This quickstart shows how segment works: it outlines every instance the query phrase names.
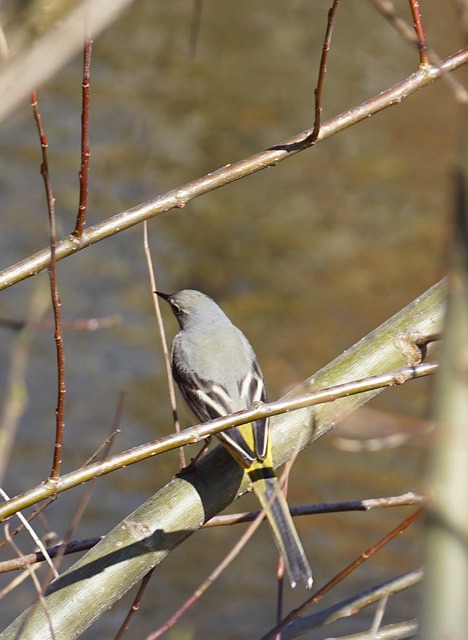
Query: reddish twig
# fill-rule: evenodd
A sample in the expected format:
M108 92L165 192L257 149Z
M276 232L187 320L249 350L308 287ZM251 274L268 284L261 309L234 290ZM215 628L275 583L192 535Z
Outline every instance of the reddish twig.
M79 175L80 191L78 212L75 229L72 234L80 240L85 223L88 197L88 178L90 153L89 142L89 112L90 90L90 77L91 61L93 41L88 33L85 41L83 57L82 105L81 126L81 165Z
M56 418L56 430L51 478L55 479L59 477L61 468L64 424L64 406L66 387L64 376L65 364L61 311L61 302L57 287L56 266L56 250L57 240L55 216L55 199L51 187L49 175L47 151L48 143L43 129L37 101L37 94L33 90L31 101L33 112L41 142L42 158L40 171L44 181L49 215L50 239L50 258L48 268L55 327L54 336L56 345L57 361L58 391L57 407L55 412Z
M418 46L420 54L420 61L421 65L429 65L430 63L428 53L428 49L427 42L424 30L422 24L420 9L419 4L419 0L409 0L409 2L413 18L413 23L418 41Z
M209 576L197 588L165 623L155 631L147 636L146 640L156 640L160 637L173 626L174 626L187 610L191 607L218 578L227 567L238 555L247 542L252 536L264 519L264 512L259 512L255 520L252 522L247 530L233 547L230 551Z
M265 511L263 508L258 514L255 519L233 547L213 571L197 588L168 620L155 631L147 636L146 640L156 640L177 623L184 613L199 600L205 592L219 577L223 572L239 554L245 545L250 539L261 524L265 517ZM280 485L283 486L285 478L287 478L294 460L294 456L286 463L284 471L280 479ZM268 497L272 502L274 495Z
M277 569L277 595L276 618L277 624L281 621L283 614L284 595L285 575L285 563L282 555L279 554ZM282 474L280 481L284 495L287 497L290 472L299 452L300 448L297 448L286 465ZM280 640L279 636L277 640Z
M418 519L422 514L425 509L421 508L408 517L374 545L365 551L313 595L297 608L292 610L277 626L261 638L261 640L273 640L277 634L309 607L316 604L333 588L353 571L377 552L383 548L387 543L399 535Z
M285 587L284 576L284 559L280 555L278 566L277 582L278 586L277 590L276 613L276 624L278 625L281 621L283 616L284 596ZM277 633L276 640L281 640L281 635Z
M330 47L334 23L340 0L334 0L332 7L328 13L328 20L325 38L323 45L318 77L317 86L314 92L315 96L315 118L313 131L310 137L310 142L315 143L318 139L320 131L323 108L322 105L323 89L327 67L327 60Z
M310 146L310 129L269 148L237 162L231 163L202 177L182 185L155 198L104 220L93 226L85 229L80 242L76 243L76 238L68 236L57 245L56 260L61 260L98 242L146 220L176 208L183 208L190 200L266 168L273 166ZM368 100L326 121L321 127L318 142L326 139L359 122L391 106L398 105L416 91L462 66L468 62L468 47L451 55L436 66L420 69L399 83ZM0 291L36 274L47 267L50 259L50 250L44 249L23 260L0 271ZM378 0L369 0L376 4Z
M147 587L150 581L152 575L154 571L155 567L152 568L144 577L141 582L136 595L133 601L132 605L125 618L120 628L115 637L115 640L121 640L127 630L134 615L139 611L141 604L142 598Z
M443 63L442 59L437 54L434 50L428 47L422 27L420 28L420 32L416 32L416 25L413 20L413 25L406 21L396 14L392 0L369 0L373 5L407 42L417 47L419 52L424 48L424 63L421 62L422 58L420 52L420 69L424 71L436 67L440 67ZM452 90L456 100L463 104L468 103L468 93L462 84L454 77L450 75L443 75L445 81Z

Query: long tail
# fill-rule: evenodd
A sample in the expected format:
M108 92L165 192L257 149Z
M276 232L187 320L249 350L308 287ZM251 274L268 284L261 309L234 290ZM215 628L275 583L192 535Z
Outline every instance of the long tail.
M309 589L312 585L313 579L311 570L291 516L287 502L273 469L257 460L247 471L252 483L254 491L261 505L265 510L268 519L279 551L283 557L293 589L298 581L303 581Z

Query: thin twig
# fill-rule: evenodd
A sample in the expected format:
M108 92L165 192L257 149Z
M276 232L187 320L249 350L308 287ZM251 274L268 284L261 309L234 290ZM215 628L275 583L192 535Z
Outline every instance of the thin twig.
M397 14L392 0L369 0L373 5L397 31L407 42L417 47L418 51L421 52L421 47L420 34L413 29L415 28ZM468 103L468 92L464 87L457 79L444 73L443 77L446 82L453 92L455 99L463 104ZM435 66L440 68L443 64L442 60L433 49L429 49L424 38L424 58L426 62L420 66L421 70L431 68Z
M246 531L214 570L183 604L160 628L147 636L146 640L155 640L172 627L193 604L197 601L239 554L261 524L265 517L265 510L262 509ZM280 490L290 470L293 461L291 458L286 465L280 480L278 489ZM274 492L269 498L272 502L276 496Z
M279 623L283 616L284 593L285 581L285 562L283 557L280 553L278 556L277 575L276 573L277 583L276 617L277 624ZM300 451L300 446L297 446L291 457L286 464L280 479L280 486L286 498L287 497L290 472L295 461ZM280 640L279 636L276 640ZM291 510L289 506L288 503L289 510Z
M426 65L430 64L428 53L428 49L427 42L425 34L422 23L421 15L420 11L419 0L409 0L409 2L413 17L413 22L416 34L418 41L418 46L420 54L420 62L422 65Z
M57 570L52 561L42 541L26 519L20 511L16 515L23 525L25 529L29 532L29 534L42 554L46 562L49 566L51 570L52 574L55 578L59 575ZM0 487L0 493L1 497L5 500L9 500L9 497L4 490ZM12 538L9 532L9 527L7 532L6 538L10 543Z
M400 496L395 496L334 503L322 503L289 508L292 517L298 517L317 514L359 511L367 511L378 508L409 506L425 503L426 497L409 492ZM90 549L100 541L103 536L97 536L89 539L72 541L67 544L62 543L46 549L50 557L54 558L59 554L67 555ZM252 522L259 515L259 511L248 512L217 516L205 523L202 528L206 528L222 526L231 526L239 523ZM24 568L25 563L32 564L44 562L44 555L38 552L23 555L21 558L14 558L0 563L0 574Z
M70 542L67 545L62 543L46 549L48 555L52 558L62 555L68 555L85 551L90 549L103 539L104 536L94 536L96 537ZM45 558L44 554L39 551L27 554L23 554L19 557L10 559L0 563L0 573L6 573L10 571L16 571L24 568L28 565L36 564L44 562Z
M288 638L296 637L312 630L348 617L356 614L366 608L382 601L382 599L395 595L413 587L421 582L423 578L423 569L417 569L367 589L360 593L351 595L344 600L335 603L328 607L297 619L291 624L283 634Z
M341 502L337 503L323 503L299 506L300 507L290 507L290 512L292 517L299 517L308 515L345 512L360 511L369 511L376 508L382 508L408 506L420 504L424 504L426 500L424 496L409 492L398 496ZM258 511L246 512L215 516L203 525L203 528L207 528L221 526L231 526L238 523L253 521L258 514Z
M418 624L417 620L408 620L383 627L382 627L377 635L372 632L365 632L342 636L335 636L332 640L408 640L417 637L418 628Z
M381 628L383 617L388 603L389 597L387 593L379 602L375 613L373 622L372 627L370 632L373 637L377 638L377 634Z
M289 508L292 517L298 517L317 514L359 511L367 511L378 508L409 506L425 503L426 497L409 492L400 496L395 496L334 503L322 503ZM67 555L90 549L101 540L103 536L98 536L89 539L73 541L67 544L61 544L46 548L50 558L54 558L60 553ZM255 511L216 516L205 523L202 528L207 528L221 526L231 526L238 523L252 522L259 515L259 511ZM45 557L39 552L34 552L18 558L14 558L0 563L0 574L24 568L25 563L33 564L43 562Z
M55 635L51 615L42 591L41 586L35 572L34 568L26 564L26 570L28 571L35 588L38 598L46 617L48 623L51 640L55 640ZM17 555L21 555L21 551L14 541L9 535L9 524L7 523L5 527L5 532L7 540L14 550Z
M407 42L418 47L420 43L417 34L413 28L409 23L396 13L393 0L369 0L377 10L395 29L403 38Z
M115 640L121 640L124 636L125 632L127 631L131 621L140 608L142 599L145 592L149 583L155 568L154 566L150 571L146 574L141 582L130 609L127 614L119 630L115 636Z
M61 4L68 9L58 20L52 20L50 28L34 41L33 46L13 57L11 61L0 74L0 121L4 120L13 110L23 104L32 91L51 78L81 50L83 45L83 21L90 15L91 29L95 37L108 25L113 22L133 0L116 0L101 2L94 0L83 0L79 2L48 3L40 8L37 4L34 10L43 11ZM14 3L18 8L21 3Z
M22 570L23 569L20 573L15 575L8 583L4 588L0 590L0 601L9 595L29 578L30 578L30 571L21 566ZM40 569L40 565L36 565L35 567L32 567L33 571L37 571Z
M46 194L49 217L50 237L50 258L48 267L55 326L54 336L56 345L57 363L57 405L55 413L56 417L56 430L51 478L55 479L59 477L61 468L64 425L64 407L66 388L64 375L65 371L65 361L63 345L63 337L61 313L61 301L58 293L56 269L56 249L57 241L55 215L55 200L50 183L47 151L48 145L47 138L43 129L37 101L37 93L33 91L31 102L41 144L42 155L41 174L43 178Z
M45 591L51 580L58 577L58 568L64 555L69 553L81 551L90 548L103 538L99 537L87 541L69 542L74 530L81 518L88 503L95 486L93 481L88 487L78 506L68 527L63 540L60 544L48 549L46 549L25 518L19 513L17 514L24 526L30 533L39 549L39 551L25 556L23 553L16 561L16 569L21 568L28 568L30 565L41 562L45 559L51 570L44 580L41 591ZM118 432L117 426L120 422L122 411L123 396L121 394L113 422L111 435L107 438L105 443L93 457L97 455L100 450L104 458L107 455L115 437ZM0 489L0 493L6 501L9 497ZM7 562L12 562L9 568L14 568L15 560ZM56 559L55 566L52 562L51 557ZM9 570L4 564L3 569ZM39 513L37 511L30 519ZM18 532L16 529L14 535Z
M339 398L347 397L352 394L392 386L435 373L438 365L426 363L385 374L370 377L365 380L338 385L294 398L280 400L243 411L186 429L177 434L173 434L117 454L101 462L92 464L87 467L78 469L62 476L54 482L44 482L0 505L0 521L23 509L51 496L55 496L73 487L126 466L184 445L197 443L209 436L233 426L237 426L292 410L334 401Z
M96 484L97 478L95 478L87 487L76 509L63 537L62 548L66 549L72 537L74 531L81 520L90 500ZM99 455L103 460L108 455L110 450L119 431L119 427L121 420L123 409L124 395L122 392L119 396L114 416L109 435L105 441L91 457L90 460L94 460ZM57 559L55 565L58 568L65 554L60 552L54 557ZM85 464L90 464L88 460Z
M301 605L292 611L282 620L280 624L263 636L260 640L271 640L291 622L309 607L316 604L333 588L359 566L380 550L391 540L398 536L421 516L424 510L421 508L407 518L374 545L362 553L351 563L340 572Z
M33 521L36 517L40 516L55 499L55 496L47 500L33 511L29 516L28 514L27 521L29 522ZM23 524L21 524L11 531L10 532L11 537L15 536L24 529ZM5 539L0 542L0 548L2 548L7 542Z
M95 225L84 229L80 242L72 235L58 243L56 253L57 261L65 258L102 240L151 218L176 208L183 208L190 200L278 163L309 147L312 130L308 130L240 161L229 164L202 177L178 187L153 199L110 217ZM436 66L421 68L401 82L366 101L330 119L321 126L318 143L356 124L385 109L398 104L418 90L464 65L468 62L468 47L451 55ZM16 283L38 273L47 267L50 260L50 249L44 249L0 272L0 290L6 289Z
M314 92L315 96L315 118L313 131L310 137L311 144L315 143L318 139L320 131L321 122L323 109L322 104L323 90L327 66L327 62L333 30L334 23L340 0L334 0L332 8L328 11L328 19L326 33L323 45L318 77L317 86Z
M72 234L77 238L81 238L86 219L86 214L88 198L88 181L90 152L89 141L89 114L90 92L90 75L93 41L89 32L89 23L84 47L83 56L82 106L81 125L81 165L79 173L79 182L80 186L79 203L75 229Z
M151 253L148 240L147 222L145 220L143 228L144 249L145 253L153 301L159 332L165 364L172 415L175 432L180 433L181 429L178 417L175 389L170 359L169 350L166 337L164 324L160 308L159 298L156 294L157 289ZM179 448L179 464L181 469L186 468L186 460L183 448Z

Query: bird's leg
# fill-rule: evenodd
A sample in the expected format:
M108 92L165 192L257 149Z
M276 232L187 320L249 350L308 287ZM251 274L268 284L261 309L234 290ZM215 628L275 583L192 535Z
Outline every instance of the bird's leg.
M208 436L205 440L200 450L190 462L187 466L180 470L177 476L182 476L192 472L196 472L196 464L201 457L205 454L211 442L212 436Z

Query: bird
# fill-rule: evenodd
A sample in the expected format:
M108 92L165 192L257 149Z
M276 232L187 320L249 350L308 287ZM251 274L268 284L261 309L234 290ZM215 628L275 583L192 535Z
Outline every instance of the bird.
M200 291L186 289L170 294L155 291L157 295L168 302L179 324L179 331L174 338L171 353L172 375L189 407L200 421L207 421L252 407L254 403L267 401L264 379L253 348L241 330L234 325L221 308L214 300ZM267 516L279 551L283 558L292 588L301 580L309 589L313 583L312 572L291 516L287 502L273 467L272 452L268 419L263 418L248 424L230 428L216 434L221 442L250 479L254 492Z

